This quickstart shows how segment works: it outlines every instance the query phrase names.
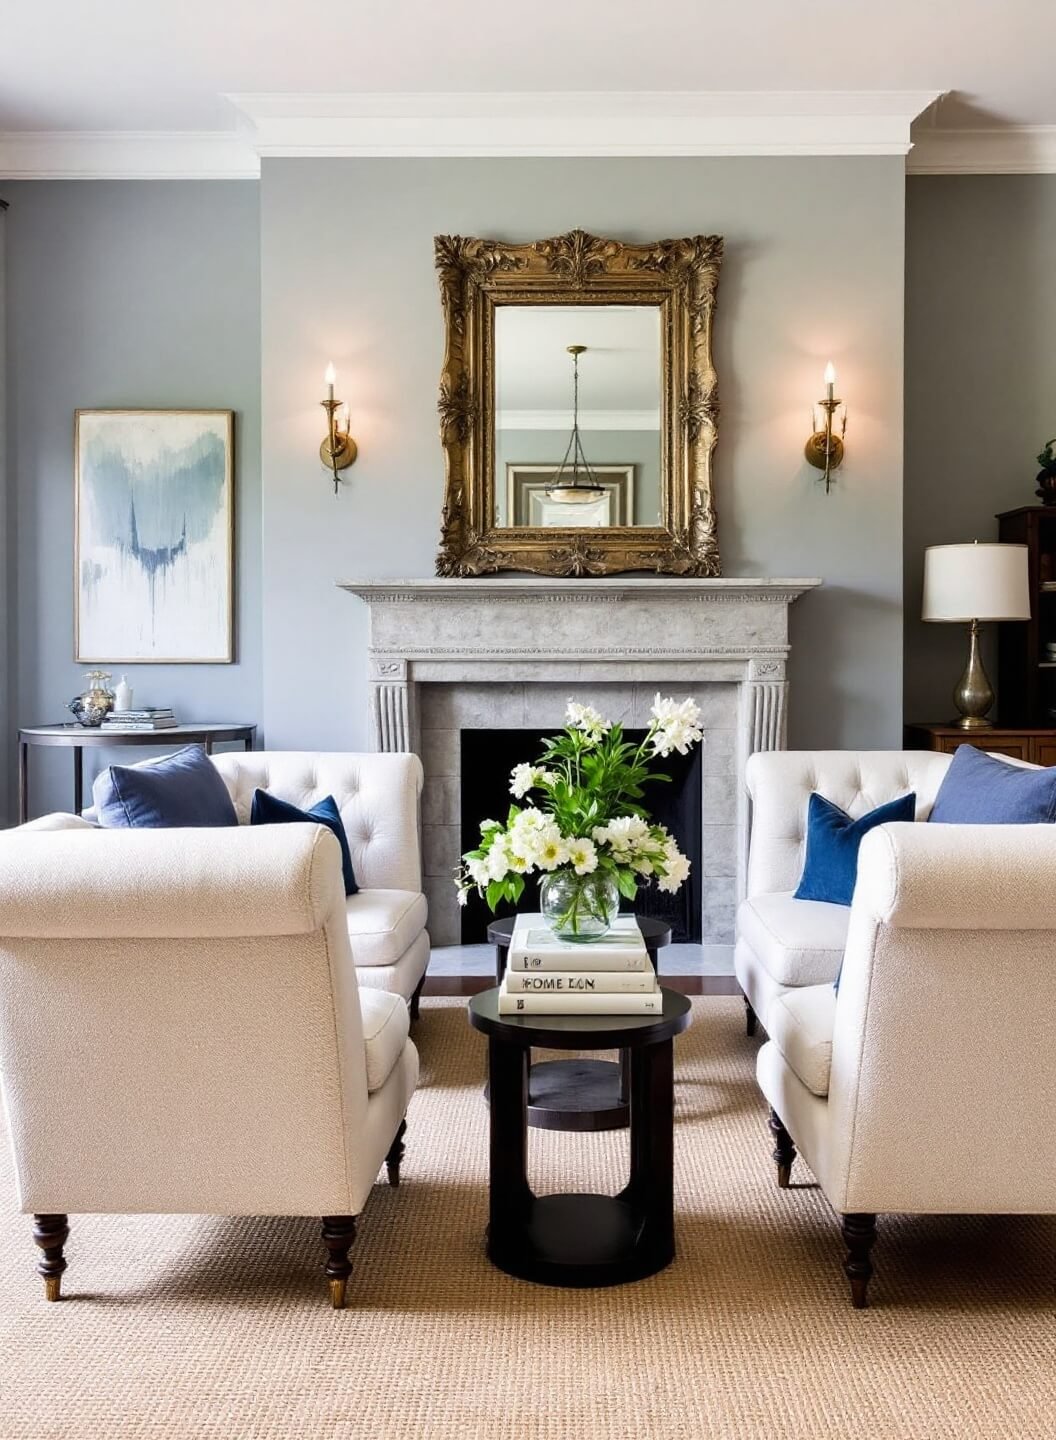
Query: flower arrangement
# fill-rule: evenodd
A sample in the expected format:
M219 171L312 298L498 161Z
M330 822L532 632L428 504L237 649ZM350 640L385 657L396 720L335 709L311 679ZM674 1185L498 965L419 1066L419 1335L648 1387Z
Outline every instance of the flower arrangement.
M592 707L568 701L564 731L548 740L537 764L519 764L512 770L509 789L516 803L537 794L537 803L511 804L505 821L483 820L479 847L464 854L455 876L461 905L475 889L494 911L501 899L516 903L524 892L525 876L541 871L540 900L544 914L558 933L574 940L596 939L608 932L622 896L633 899L640 884L654 879L660 889L674 894L686 880L691 866L666 828L651 821L641 801L646 783L669 781L669 776L651 768L651 762L676 752L683 754L703 739L699 708L690 698L679 702L657 695L652 707L650 727L639 745L626 741L622 726L608 722Z

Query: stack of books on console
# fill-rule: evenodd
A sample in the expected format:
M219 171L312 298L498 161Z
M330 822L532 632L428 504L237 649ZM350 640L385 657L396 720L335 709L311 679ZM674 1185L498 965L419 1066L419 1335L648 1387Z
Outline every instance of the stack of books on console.
M619 916L608 936L594 943L570 943L553 934L540 914L518 915L510 942L506 972L499 988L498 1014L610 1015L663 1014L663 996L634 916Z
M178 723L172 709L167 707L143 707L125 711L113 711L104 718L102 729L106 731L124 732L157 731L173 728Z

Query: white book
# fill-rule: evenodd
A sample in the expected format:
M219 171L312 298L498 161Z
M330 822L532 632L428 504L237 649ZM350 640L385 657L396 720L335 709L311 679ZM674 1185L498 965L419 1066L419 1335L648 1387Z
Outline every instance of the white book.
M516 971L544 970L567 971L641 971L650 967L646 950L640 931L635 926L634 933L614 931L598 942L571 943L558 939L549 929L539 928L513 933L508 958L509 968Z
M543 969L524 971L506 970L506 988L510 994L617 994L650 993L656 988L656 976L649 963L642 971L596 971L560 972Z
M623 994L510 994L503 985L498 993L498 1014L503 1015L531 1014L576 1015L604 1015L663 1014L663 993L658 987L651 993Z

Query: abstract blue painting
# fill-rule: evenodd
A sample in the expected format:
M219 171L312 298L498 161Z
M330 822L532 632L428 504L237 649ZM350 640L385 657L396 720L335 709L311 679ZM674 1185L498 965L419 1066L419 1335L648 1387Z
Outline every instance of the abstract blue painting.
M76 660L85 662L230 663L233 658L232 609L232 411L80 410L76 417Z

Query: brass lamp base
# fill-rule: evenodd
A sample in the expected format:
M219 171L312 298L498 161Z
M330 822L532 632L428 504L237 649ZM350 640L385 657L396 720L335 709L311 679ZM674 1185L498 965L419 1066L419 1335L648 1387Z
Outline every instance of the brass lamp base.
M328 437L320 445L320 458L327 469L343 470L353 464L357 457L358 449L355 441L345 432L335 431L335 445L332 450Z
M971 620L969 628L969 655L965 670L954 692L953 699L960 716L954 723L959 728L967 730L992 729L992 722L985 717L994 704L994 692L984 669L979 650L979 621Z

